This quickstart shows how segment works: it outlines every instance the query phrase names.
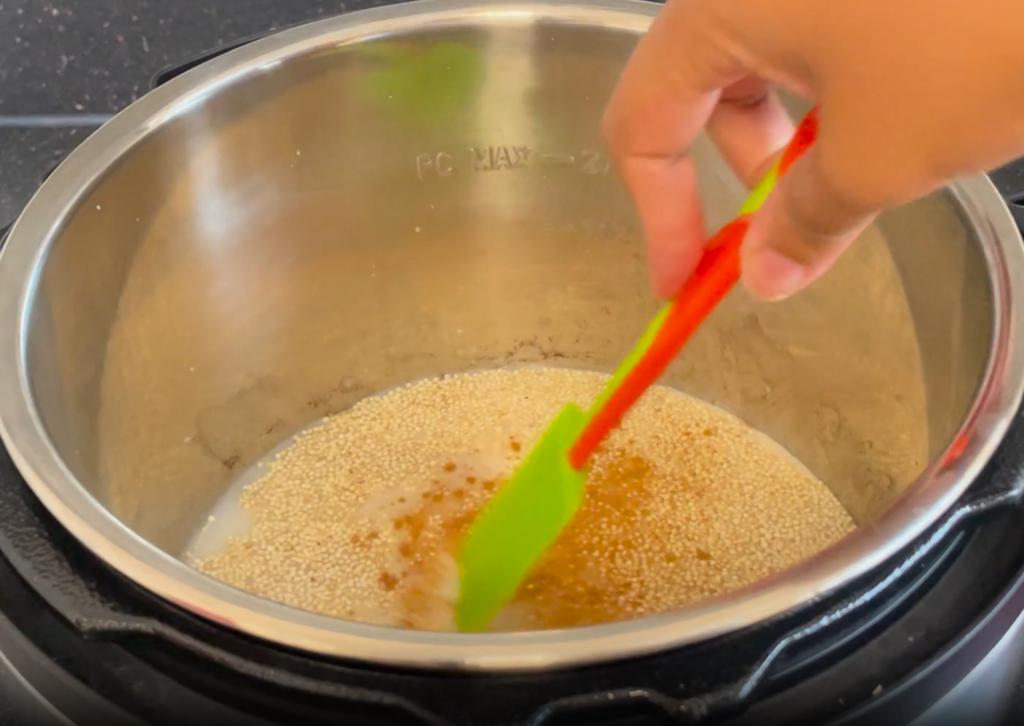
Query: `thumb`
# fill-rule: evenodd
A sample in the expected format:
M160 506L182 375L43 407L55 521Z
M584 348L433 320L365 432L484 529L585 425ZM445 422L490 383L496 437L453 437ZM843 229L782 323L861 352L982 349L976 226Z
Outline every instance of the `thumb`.
M778 300L794 294L822 275L840 255L874 219L878 211L857 202L832 175L826 172L822 162L822 142L826 139L818 139L781 177L760 210L755 214L741 252L742 277L745 286L756 297L767 300Z

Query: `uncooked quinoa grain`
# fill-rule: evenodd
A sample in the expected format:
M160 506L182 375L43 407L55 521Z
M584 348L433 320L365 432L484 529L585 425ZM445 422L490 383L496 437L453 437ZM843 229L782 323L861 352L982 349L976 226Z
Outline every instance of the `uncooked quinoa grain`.
M194 565L206 573L253 593L310 611L377 624L428 629L451 629L451 606L457 592L457 570L453 557L460 537L476 513L527 452L565 401L586 406L606 379L597 373L559 369L526 368L480 372L421 381L366 400L297 436L241 494L240 505L250 518L252 528ZM853 522L828 489L776 444L731 415L668 388L656 386L647 393L596 453L579 513L494 623L494 629L561 627L611 621L668 610L748 584L810 556L853 530Z

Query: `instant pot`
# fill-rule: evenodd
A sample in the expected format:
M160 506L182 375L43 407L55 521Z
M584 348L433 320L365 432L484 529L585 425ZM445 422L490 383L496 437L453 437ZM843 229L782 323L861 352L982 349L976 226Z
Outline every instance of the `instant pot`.
M858 524L857 531L805 562L741 590L665 614L586 628L474 635L383 628L319 616L238 591L191 568L180 558L190 538L241 473L300 428L397 384L446 373L536 363L609 372L654 311L633 207L602 151L597 122L618 73L659 6L623 0L579 4L425 0L315 22L200 58L160 75L153 91L98 130L52 173L10 230L0 260L0 633L0 705L25 722L222 723L482 724L825 723L1005 718L1024 663L1024 320L1024 263L1017 169L962 180L918 202L887 212L822 281L784 304L763 305L734 290L666 374L663 381L732 412L784 445L825 482ZM709 229L731 218L744 192L706 139L695 147Z

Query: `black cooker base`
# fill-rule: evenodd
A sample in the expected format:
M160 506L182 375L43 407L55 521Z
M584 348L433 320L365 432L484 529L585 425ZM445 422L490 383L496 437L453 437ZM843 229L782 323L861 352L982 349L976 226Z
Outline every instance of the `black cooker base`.
M958 702L980 723L980 703L1006 704L990 695L1022 662L1018 618L1024 606L1024 515L1014 507L987 514L954 532L893 584L889 572L803 612L755 630L692 648L618 664L545 676L483 677L413 673L368 668L288 652L213 626L149 596L101 565L62 534L20 481L12 485L10 461L0 461L0 502L10 505L16 490L22 524L35 518L37 541L50 546L25 558L42 575L30 586L8 559L0 559L0 686L12 724L38 723L47 714L57 723L177 724L182 722L228 724L339 723L354 724L609 725L677 723L810 724L908 723L973 672L1001 639L1006 652L973 687L968 679ZM787 637L793 640L754 691L738 701L730 684L750 684L749 668ZM837 604L854 603L879 586L888 592L846 625L834 618ZM63 609L77 608L75 616L62 616L40 592L47 592ZM8 506L0 506L0 522L18 522ZM833 618L833 625L801 639L824 619ZM32 536L23 528L17 533L23 546ZM50 566L37 567L44 554Z

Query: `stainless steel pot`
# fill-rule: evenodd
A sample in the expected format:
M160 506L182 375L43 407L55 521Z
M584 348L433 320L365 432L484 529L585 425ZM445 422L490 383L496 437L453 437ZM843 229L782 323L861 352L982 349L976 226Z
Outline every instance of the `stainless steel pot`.
M883 562L936 520L965 492L1000 440L1021 399L1024 369L1020 314L1024 266L1021 239L994 188L980 176L885 215L825 279L791 301L766 306L735 290L670 370L665 381L736 413L787 446L827 483L860 524L859 531L809 561L747 589L672 613L600 627L509 635L457 635L376 628L305 613L234 590L191 569L176 557L207 512L242 470L297 428L383 388L428 375L528 361L609 371L653 311L633 209L600 150L598 119L618 72L659 6L622 0L577 4L432 0L348 15L284 32L214 59L142 98L85 141L47 181L18 220L0 257L0 421L4 440L32 489L62 524L110 565L157 594L231 627L300 649L394 664L535 670L622 657L692 642L754 623L800 605ZM709 144L696 149L710 227L730 217L743 192ZM946 455L959 433L968 441L958 456Z

